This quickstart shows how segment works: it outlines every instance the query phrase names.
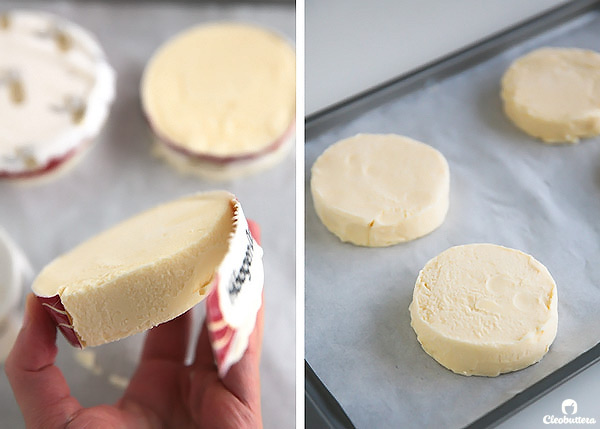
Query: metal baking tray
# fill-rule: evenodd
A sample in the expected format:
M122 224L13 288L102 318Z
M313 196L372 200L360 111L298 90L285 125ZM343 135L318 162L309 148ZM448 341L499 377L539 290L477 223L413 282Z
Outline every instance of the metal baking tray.
M218 183L181 175L151 154L152 137L140 107L139 86L144 66L159 45L178 32L197 24L227 20L251 23L276 31L292 42L295 38L295 6L287 2L248 2L138 1L38 1L0 0L0 10L28 8L50 12L76 22L96 35L117 75L116 97L105 126L94 146L81 161L63 175L47 183L27 184L0 181L0 223L26 255L36 273L48 262L87 238L140 211L183 195L215 189L226 189L235 194L243 205L245 215L261 225L265 272L265 325L261 369L263 421L266 427L292 427L295 421L295 179L295 155L293 149L277 167L240 180ZM89 349L96 353L96 362L103 370L100 376L82 366L75 358L75 351L60 335L57 363L64 372L73 394L84 406L115 402L123 393L122 387L111 383L110 375L129 378L137 365L144 335L140 334L117 342ZM17 428L25 426L2 367L0 368L0 428ZM194 309L201 313L204 306Z
M306 420L327 427L490 427L498 424L600 359L600 320L595 309L600 301L600 270L590 268L598 257L599 230L594 226L600 206L588 198L599 190L597 162L583 160L600 158L599 138L590 139L573 146L549 147L521 133L504 117L499 98L499 80L511 61L536 47L560 45L597 49L600 38L600 1L575 1L552 10L423 67L307 117L306 122L306 299L306 351L305 380ZM559 333L547 356L539 363L524 370L494 378L456 376L441 367L422 351L409 324L408 306L417 272L429 258L450 246L475 241L488 241L523 249L545 262L557 281L559 294ZM451 207L445 225L420 240L383 249L360 248L341 242L326 230L316 216L310 193L310 168L317 157L331 143L360 132L404 134L433 145L448 157L451 171ZM562 168L577 172L561 190L552 174ZM555 228L563 223L543 218L573 216L574 225L567 231ZM525 175L534 182L525 192L517 190ZM565 205L548 207L546 199L559 198ZM507 157L515 157L518 168L512 169ZM478 186L477 191L469 192L469 186ZM582 315L574 310L583 304ZM585 190L572 190L575 184Z

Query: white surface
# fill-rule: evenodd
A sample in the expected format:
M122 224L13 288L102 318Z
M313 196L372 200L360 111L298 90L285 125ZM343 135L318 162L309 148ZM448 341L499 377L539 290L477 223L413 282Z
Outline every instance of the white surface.
M32 3L79 23L97 36L117 74L117 94L107 124L94 148L66 174L54 181L41 185L0 182L0 222L28 256L36 272L55 257L96 233L137 212L182 195L205 190L224 188L235 194L243 205L245 215L261 224L265 271L265 327L261 371L263 420L267 428L291 428L295 419L295 160L291 153L279 166L252 177L219 185L191 177L183 177L151 155L151 136L140 109L139 82L144 66L156 47L168 37L196 23L227 19L241 20L272 28L293 40L295 32L294 7L269 5L231 6L186 3L72 2ZM95 375L78 364L74 357L74 349L60 337L58 363L65 374L72 392L84 406L115 402L123 391L109 382L115 375L129 377L136 366L143 334L95 348L97 364L104 369L103 375ZM0 376L0 427L19 428L24 423L2 370ZM0 10L24 5L21 1L0 2Z
M375 1L353 0L306 0L305 12L306 16L306 115L311 114L333 104L407 72L543 11L566 2L563 0L457 0L453 1L433 0L414 1L410 0L383 0Z
M398 132L431 144L447 155L451 172L451 206L446 222L430 235L414 242L388 249L361 249L338 241L318 220L308 195L306 211L306 357L359 427L367 427L378 422L402 422L404 426L458 427L470 422L596 344L600 338L597 303L600 299L600 270L589 262L599 258L597 216L600 207L597 198L599 186L597 160L600 155L599 139L589 139L576 146L550 147L528 137L514 127L503 115L499 95L499 83L502 73L514 58L541 44L594 48L599 37L600 17L597 13L562 30L523 45L459 75L391 102L321 136L306 145L307 182L310 167L319 153L336 140L361 132ZM490 241L520 249L532 254L546 265L557 281L559 301L559 330L557 338L548 355L539 363L528 369L493 379L457 376L442 368L421 350L410 327L407 308L416 275L427 259L452 245L476 241ZM526 427L527 421L541 420L543 416L527 410L513 419L510 427ZM582 384L571 395L577 400L600 397L600 384L595 391L585 391L590 386ZM562 414L555 403L542 401L544 413ZM586 414L598 418L598 410L588 410ZM331 34L339 34L330 25Z

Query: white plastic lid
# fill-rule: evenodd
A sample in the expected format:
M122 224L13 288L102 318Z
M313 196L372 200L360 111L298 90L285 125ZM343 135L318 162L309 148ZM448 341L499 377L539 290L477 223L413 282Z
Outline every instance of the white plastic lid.
M4 362L9 354L18 335L22 322L22 315L9 315L8 317L4 318L1 325L0 338L0 363Z
M99 43L91 33L66 19L45 12L25 10L18 10L0 13L0 114L0 170L7 177L43 171L52 164L72 155L74 150L87 141L93 140L100 131L106 119L115 94L115 72L108 63Z
M4 229L0 227L0 322L9 316L11 312L18 304L21 297L23 282L24 269L23 258Z

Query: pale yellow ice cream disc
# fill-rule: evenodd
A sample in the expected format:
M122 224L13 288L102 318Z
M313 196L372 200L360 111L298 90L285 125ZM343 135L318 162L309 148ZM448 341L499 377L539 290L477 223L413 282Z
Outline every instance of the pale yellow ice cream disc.
M343 241L365 246L386 246L417 238L429 233L441 225L447 213L449 201L449 170L447 162L440 152L428 145L406 137L391 134L383 135L360 134L332 145L319 157L312 167L311 190L316 211L323 224Z
M523 131L548 143L577 142L580 138L591 137L600 134L600 54L589 50L570 48L544 48L532 52L516 60L508 69L502 79L502 89L501 94L506 115Z
M219 278L219 284L226 284L236 267L235 262L244 255L246 239L244 232L247 227L241 207L233 195L224 191L214 191L177 199L139 214L91 238L53 261L42 270L32 285L32 290L62 325L63 332L72 343L83 346L93 346L116 340L143 331L180 315L204 299ZM254 288L262 288L262 249L254 245L253 277L259 284ZM235 312L231 317L242 317L249 313L255 317L261 302L251 301L252 309ZM235 329L244 324L237 319L227 319Z
M459 374L468 375L496 376L500 374L521 369L538 362L547 352L556 335L558 321L556 285L548 270L533 257L520 251L492 244L471 244L450 248L429 261L419 274L415 285L412 302L410 306L411 324L423 349L443 366Z
M293 125L295 116L295 54L290 44L277 34L254 26L237 23L219 23L195 27L176 36L164 44L151 59L144 73L141 90L143 107L151 126L160 138L193 156L201 155L225 159L256 154L270 147L286 134Z

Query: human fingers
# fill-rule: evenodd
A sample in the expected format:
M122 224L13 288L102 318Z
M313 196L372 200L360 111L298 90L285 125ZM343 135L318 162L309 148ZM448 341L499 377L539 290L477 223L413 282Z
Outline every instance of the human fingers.
M259 225L255 222L251 220L248 220L248 225L251 233L254 239L260 244L261 242L261 230Z
M196 346L194 361L193 366L196 368L204 370L216 370L215 360L210 342L206 321L204 321L202 325L201 329Z
M250 336L247 349L240 361L230 368L227 375L221 381L225 388L236 396L247 405L251 404L253 409L257 407L260 412L260 386L259 367L262 339L264 312L262 304L258 312L254 329ZM206 383L195 383L197 371L203 374L213 373L216 380L216 366L210 342L206 320L205 319L198 339L193 367L192 388L192 397L201 397L207 385ZM256 241L260 243L260 227L254 222L249 220L248 225L251 232ZM202 380L202 376L197 379Z
M262 347L262 341L264 321L264 305L263 303L258 311L254 329L250 336L247 349L241 359L234 365L230 369L222 381L225 387L246 403L258 405L258 409L260 409L260 379L259 370L260 358ZM259 245L261 241L261 231L259 225L252 220L248 220L248 225L251 233ZM262 301L264 302L264 292Z
M259 314L257 314L257 318L256 325L258 327L253 334L256 334L258 338L250 339L250 344L257 348L258 358L259 361L262 349L262 344L264 324L264 291L263 289L262 300L263 304L259 310ZM258 244L261 244L261 231L260 227L255 221L249 220L248 222L251 233Z
M187 384L187 382L181 375L189 342L192 322L192 313L189 311L176 318L151 329L147 334L143 349L140 363L129 384L122 399L117 403L118 408L127 409L132 404L136 404L158 416L162 421L167 421L172 418L174 419L182 414L181 391L182 383Z
M260 382L259 371L260 349L259 341L262 334L262 306L257 317L257 322L254 330L249 340L249 346L241 360L231 367L223 379L219 379L210 344L206 324L204 322L199 339L195 364L191 367L190 382L189 408L195 421L201 421L209 427L235 428L240 427L262 427L262 419L260 401Z
M190 334L192 322L192 311L187 312L168 322L162 324L153 328L148 332L144 345L141 359L142 361L153 360L165 360L183 363L185 358L190 338Z
M27 298L24 321L15 343L5 363L5 371L14 393L16 399L24 416L27 427L35 428L44 427L56 427L63 426L81 407L77 400L70 395L70 390L60 369L54 364L57 353L56 340L56 326L54 322L34 295L30 294Z
M259 371L264 321L264 303L260 308L257 317L255 327L250 336L248 346L246 351L240 360L232 366L222 380L225 387L237 397L253 409L260 411L260 371Z
M196 347L195 355L194 366L206 369L210 369L215 368L215 359L213 355L207 328L206 320L205 319L201 329ZM255 222L249 219L248 222L248 226L251 233L255 240L260 244L261 232L259 225ZM261 326L260 332L262 340L262 324ZM262 312L262 305L259 311Z

